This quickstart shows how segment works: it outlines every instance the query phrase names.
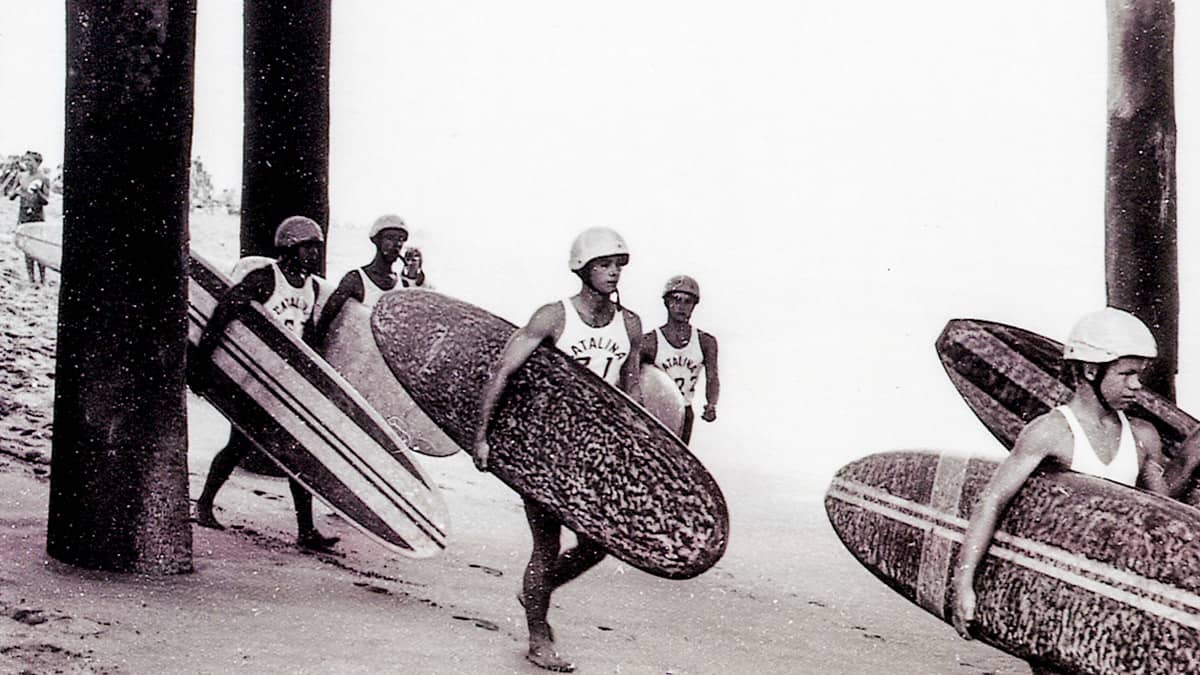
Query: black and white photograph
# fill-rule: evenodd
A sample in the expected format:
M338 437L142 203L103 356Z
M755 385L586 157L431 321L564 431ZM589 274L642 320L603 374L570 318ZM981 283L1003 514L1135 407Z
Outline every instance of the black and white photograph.
M1200 318L1200 238L1188 226L1200 181L1200 7L1171 0L834 2L379 2L364 0L0 0L0 80L7 90L0 140L0 673L889 673L1200 673Z

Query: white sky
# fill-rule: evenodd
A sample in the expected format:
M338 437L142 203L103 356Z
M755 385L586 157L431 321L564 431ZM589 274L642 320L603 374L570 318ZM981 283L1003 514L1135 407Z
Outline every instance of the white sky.
M366 248L359 233L381 212L400 212L417 230L440 286L518 322L555 292L571 290L563 261L570 238L585 226L606 223L624 232L635 252L622 293L651 326L663 319L655 291L668 275L687 270L700 278L706 294L696 321L722 339L724 404L735 412L724 433L753 428L779 452L810 445L795 438L809 429L825 429L834 458L894 446L990 443L941 374L931 344L947 318L965 316L1002 320L1061 338L1077 315L1103 303L1103 205L1107 44L1105 4L1024 0L1000 2L922 1L607 2L602 5L545 1L413 3L337 0L333 28L331 224L350 258ZM0 118L0 153L40 148L52 166L62 158L63 4L0 0L0 76L10 97ZM194 153L208 165L218 188L240 186L241 0L202 0L199 14ZM1185 84L1199 80L1195 4L1177 5L1176 63L1183 327L1183 404L1196 362L1192 261L1200 245L1188 227L1197 176L1196 93ZM868 417L880 428L856 442L840 431Z

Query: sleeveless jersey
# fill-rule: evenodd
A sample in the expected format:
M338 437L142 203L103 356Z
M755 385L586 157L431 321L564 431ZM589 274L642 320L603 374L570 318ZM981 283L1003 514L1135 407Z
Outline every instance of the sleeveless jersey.
M362 302L363 305L369 308L374 307L381 296L385 293L396 289L399 285L395 286L391 289L384 289L380 287L367 275L363 269L360 268L356 270L359 274L363 289L364 295Z
M615 312L611 321L604 327L592 327L583 322L570 299L562 301L564 312L564 326L562 334L555 344L559 349L614 386L619 384L621 367L630 353L631 342L625 324L623 312L619 310Z
M1117 411L1121 425L1121 429L1117 453L1108 464L1103 463L1097 455L1075 415L1066 404L1057 408L1067 421L1074 439L1073 452L1070 469L1076 471L1104 478L1130 486L1135 486L1139 471L1138 455L1132 428L1123 412Z
M703 354L701 349L698 330L693 326L687 342L683 347L677 348L671 345L660 327L655 332L657 345L656 352L656 365L664 370L674 381L679 388L689 406L691 405L695 396L697 382L703 362Z
M316 299L315 280L308 276L302 288L296 288L291 285L275 262L270 265L275 277L274 290L264 305L268 312L272 316L298 337L302 336L305 323L312 317Z

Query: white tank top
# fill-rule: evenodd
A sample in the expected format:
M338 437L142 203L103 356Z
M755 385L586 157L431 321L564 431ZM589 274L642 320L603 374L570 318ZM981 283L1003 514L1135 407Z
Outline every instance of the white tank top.
M1123 412L1117 411L1121 426L1117 453L1108 464L1103 463L1097 455L1075 415L1066 404L1057 408L1067 421L1074 438L1072 461L1069 469L1104 478L1130 486L1135 486L1139 471L1138 453L1132 432L1132 428Z
M631 343L625 324L622 310L615 311L611 321L604 327L591 327L583 322L570 299L562 301L564 312L564 326L562 334L555 344L559 349L614 386L619 384L621 367L629 354Z
M356 270L359 274L363 289L364 296L362 302L363 305L369 308L374 307L383 294L396 289L399 285L395 286L391 289L384 289L379 286L368 276L362 268Z
M267 312L297 336L302 336L304 325L312 316L316 299L315 279L308 277L301 288L296 288L291 285L275 262L270 265L274 273L275 281L273 293L264 304Z
M660 327L655 332L657 345L656 350L656 365L663 369L673 379L689 405L693 402L700 370L703 365L703 354L700 344L698 330L693 326L687 342L683 347L677 348L671 345Z

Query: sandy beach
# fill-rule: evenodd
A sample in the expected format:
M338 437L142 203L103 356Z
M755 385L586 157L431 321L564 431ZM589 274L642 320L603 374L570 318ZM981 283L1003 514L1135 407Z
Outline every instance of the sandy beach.
M498 673L541 672L523 661L526 633L515 595L530 545L518 497L492 476L478 473L462 453L448 458L419 458L443 491L451 513L451 544L444 554L430 560L411 560L388 553L321 505L317 508L319 528L343 538L334 554L305 553L293 546L295 524L285 481L238 471L217 498L218 515L230 528L224 532L194 527L194 574L165 578L99 573L57 563L45 554L58 274L49 272L46 286L30 285L12 238L16 215L8 201L0 205L0 333L7 339L0 370L0 672L135 673L319 672ZM550 616L562 650L585 673L1028 673L1024 663L981 644L960 641L950 627L921 611L874 579L847 554L827 524L818 491L800 489L791 478L747 467L734 448L696 450L722 486L733 518L730 548L720 563L697 579L667 582L610 559L555 595ZM212 456L228 436L228 424L201 400L190 399L189 471L193 497L198 494ZM236 218L199 214L192 222L193 246L216 260L230 262L236 249Z

